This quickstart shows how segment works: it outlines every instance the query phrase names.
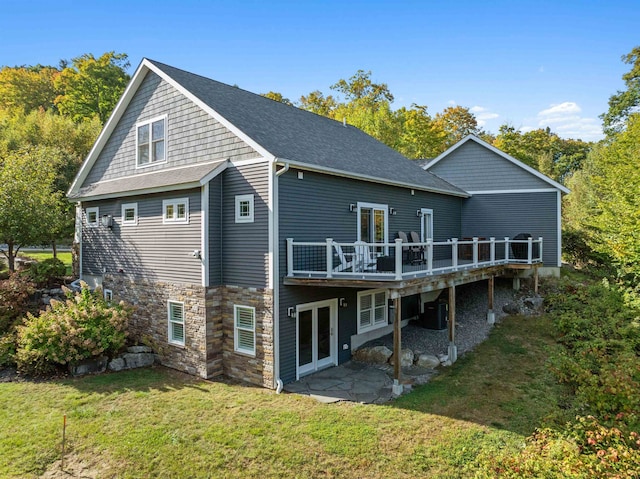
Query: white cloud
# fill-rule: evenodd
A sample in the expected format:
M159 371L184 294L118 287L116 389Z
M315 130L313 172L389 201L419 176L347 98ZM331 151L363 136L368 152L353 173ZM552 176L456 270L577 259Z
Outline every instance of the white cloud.
M487 120L492 120L497 118L501 115L492 112L488 109L484 107L477 105L470 108L470 110L475 116L479 127L483 127L486 126Z
M454 100L449 100L447 103L452 106L458 105L456 104L458 103Z
M582 139L586 141L596 141L602 138L602 130L599 122L596 118L582 117L581 115L582 109L576 102L564 102L557 104L553 104L548 108L541 111L537 114L538 127L542 128L549 127L556 133L561 136L567 138ZM520 129L524 132L524 127Z

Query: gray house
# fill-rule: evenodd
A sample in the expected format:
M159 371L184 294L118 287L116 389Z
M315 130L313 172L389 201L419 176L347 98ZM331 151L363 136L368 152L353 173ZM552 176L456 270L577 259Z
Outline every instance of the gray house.
M137 70L69 190L69 198L77 203L76 235L82 279L104 288L105 294L134 303L136 311L130 327L135 338L153 346L164 364L208 379L222 374L273 389L317 370L349 360L353 350L369 340L393 331L397 349L401 346L401 327L444 291L455 306L455 287L466 282L489 280L489 321L492 317L492 283L496 276L536 272L547 260L547 231L559 238L557 230L542 223L517 223L505 213L494 218L489 195L476 195L466 189L480 190L452 176L433 174L355 128L146 58ZM455 315L450 309L449 354L455 359ZM530 232L536 236L515 240L513 232ZM555 251L549 263L557 267ZM450 161L442 158L433 167Z

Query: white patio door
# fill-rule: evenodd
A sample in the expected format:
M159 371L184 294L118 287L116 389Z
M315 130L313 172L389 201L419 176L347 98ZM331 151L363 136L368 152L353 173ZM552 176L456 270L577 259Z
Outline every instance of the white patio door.
M323 368L337 364L337 299L297 305L297 378Z

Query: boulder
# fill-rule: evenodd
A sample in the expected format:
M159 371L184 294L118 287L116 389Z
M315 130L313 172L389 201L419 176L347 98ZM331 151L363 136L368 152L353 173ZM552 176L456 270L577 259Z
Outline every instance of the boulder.
M153 365L154 361L154 355L151 353L126 353L121 356L124 360L127 368L129 369L134 368L145 367Z
M502 309L506 314L515 315L520 314L521 312L520 308L517 303L512 302L509 302L504 305Z
M152 353L153 351L151 347L146 346L142 345L137 345L139 346L133 346L127 347L127 352L130 353Z
M357 350L353 353L353 359L364 362L370 363L383 364L387 363L392 355L392 351L385 346L375 346L373 347L369 347L361 348Z
M440 361L435 355L425 354L420 354L416 362L416 366L428 369L432 369L440 365Z
M108 361L106 357L99 357L97 358L91 358L83 360L73 364L69 364L69 369L70 373L74 376L79 376L96 373L101 373L105 371L107 366Z
M539 297L531 297L524 299L523 304L529 309L537 311L541 309L542 309L543 302L543 298Z
M125 369L126 369L126 364L124 359L120 358L115 358L111 362L110 361L108 366L109 370L114 371L121 371Z
M400 356L400 363L401 367L409 367L413 365L414 361L414 354L412 350L408 349L402 349ZM389 364L395 365L395 352L389 360Z

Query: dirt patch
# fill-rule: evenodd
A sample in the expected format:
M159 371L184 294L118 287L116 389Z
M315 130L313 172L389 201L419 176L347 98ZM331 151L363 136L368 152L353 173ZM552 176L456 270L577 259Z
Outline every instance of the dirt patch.
M101 477L105 477L104 471L99 464L87 462L69 453L65 458L63 468L60 460L56 461L50 465L49 469L44 474L39 477L42 479L97 479Z

